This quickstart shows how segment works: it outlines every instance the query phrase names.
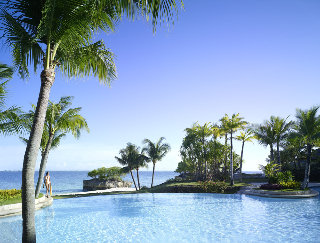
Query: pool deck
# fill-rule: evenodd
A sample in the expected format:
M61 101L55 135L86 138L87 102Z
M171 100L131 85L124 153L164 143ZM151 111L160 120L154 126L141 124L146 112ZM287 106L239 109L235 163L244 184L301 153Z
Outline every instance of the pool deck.
M3 217L13 216L18 215L22 213L22 203L15 203L17 204L12 204L0 206L0 218ZM35 208L36 210L50 206L53 202L53 198L51 197L46 197L44 196L40 198L35 200Z
M122 187L124 188L112 188L104 190L89 191L81 192L77 192L63 193L55 194L52 196L79 196L95 194L100 194L112 192L132 192L137 190L134 188L126 188Z

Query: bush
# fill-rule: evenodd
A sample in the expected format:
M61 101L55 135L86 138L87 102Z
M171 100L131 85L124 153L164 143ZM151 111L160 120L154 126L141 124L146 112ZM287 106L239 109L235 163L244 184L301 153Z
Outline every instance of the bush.
M206 181L205 182L201 182L201 188L202 188L204 192L213 193L223 193L229 188L228 185L224 182L218 181L220 182Z
M101 180L107 180L118 181L122 181L121 176L125 175L124 171L119 167L112 167L108 168L102 167L88 172L88 176L92 178L97 178Z
M14 198L21 197L21 190L14 189L11 189L7 190L0 190L0 201L4 201Z
M279 184L281 187L281 189L297 189L297 190L301 188L301 183L296 181L290 181L286 182L280 182Z

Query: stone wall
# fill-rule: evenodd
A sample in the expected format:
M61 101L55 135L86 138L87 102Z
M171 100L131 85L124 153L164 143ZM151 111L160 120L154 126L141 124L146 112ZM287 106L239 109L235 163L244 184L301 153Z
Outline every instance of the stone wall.
M103 190L113 188L121 188L125 187L126 188L130 188L132 184L132 182L124 181L113 181L94 179L90 179L92 180L83 180L83 190L90 191L99 190Z

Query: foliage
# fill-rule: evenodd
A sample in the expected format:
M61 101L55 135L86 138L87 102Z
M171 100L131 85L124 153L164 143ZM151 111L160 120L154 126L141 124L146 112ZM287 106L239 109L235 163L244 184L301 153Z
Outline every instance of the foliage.
M272 161L270 161L266 166L262 166L260 167L264 173L267 178L269 178L269 180L274 177L279 170L279 165L276 163Z
M297 189L297 190L301 188L301 183L297 181L286 181L288 182L283 181L278 184L281 186L281 189Z
M205 181L201 183L201 188L205 191L203 192L214 193L224 193L229 187L229 185L225 182L220 181L216 182L210 181Z
M8 190L0 190L0 201L4 201L15 198L20 198L21 196L21 190L14 189L10 189Z
M118 181L122 181L121 176L125 175L125 174L121 167L111 167L109 168L103 167L96 169L89 172L88 171L88 176L92 178L97 178L100 180L107 180Z
M8 108L5 106L7 91L7 87L8 79L12 78L13 73L13 69L5 64L0 63L0 80L3 79L7 79L6 81L0 83L0 134L9 135L13 134L14 133L21 133L23 130L23 123L24 121L21 116L21 112L20 108L13 106Z

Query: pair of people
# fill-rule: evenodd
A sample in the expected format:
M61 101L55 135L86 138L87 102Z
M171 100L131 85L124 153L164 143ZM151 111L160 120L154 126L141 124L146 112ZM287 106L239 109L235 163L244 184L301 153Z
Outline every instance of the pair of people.
M50 192L50 197L52 194L52 189L50 177L49 172L47 172L44 178L44 183L43 188L45 184L46 188L46 197L47 197L49 196L49 192Z

